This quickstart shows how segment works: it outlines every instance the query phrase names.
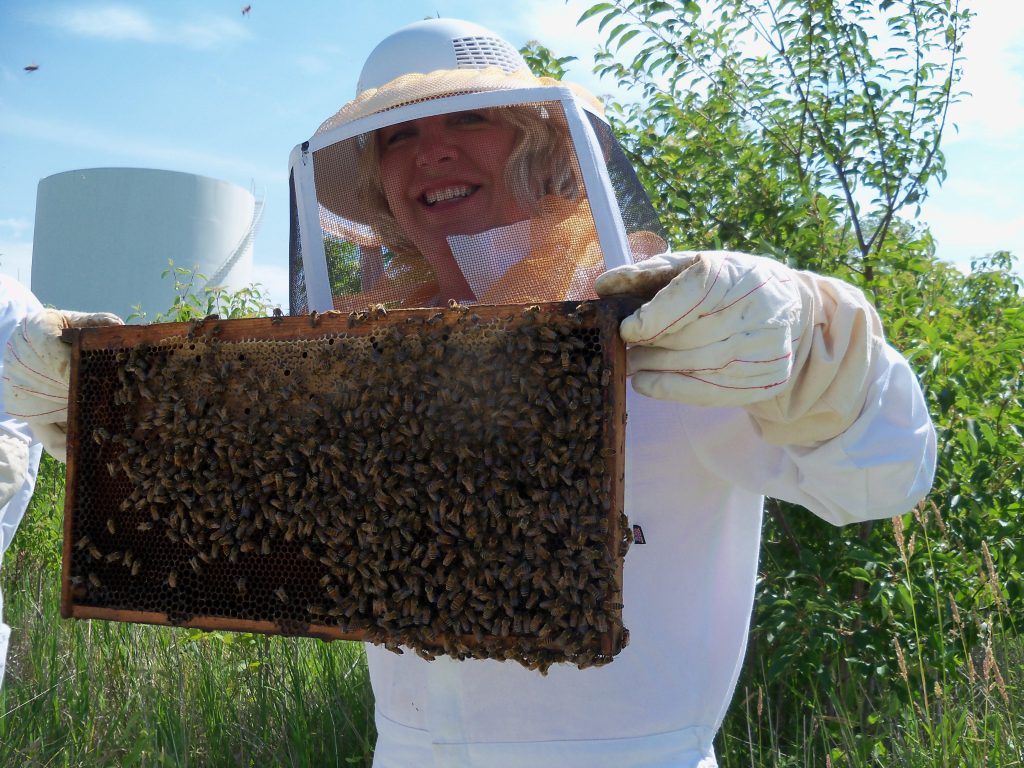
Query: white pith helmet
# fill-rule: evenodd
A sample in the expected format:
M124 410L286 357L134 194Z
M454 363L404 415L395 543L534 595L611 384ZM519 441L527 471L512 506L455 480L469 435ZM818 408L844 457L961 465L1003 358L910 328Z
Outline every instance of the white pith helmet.
M455 19L430 19L408 25L388 36L371 51L360 73L355 96L334 115L323 122L315 134L322 134L370 115L393 110L406 105L458 94L527 89L535 87L568 87L591 113L603 116L603 107L599 99L579 85L533 74L516 48L491 31L477 24Z
M517 49L484 27L470 22L453 19L429 19L411 24L390 35L377 45L368 57L359 76L356 93L380 87L400 76L412 73L428 73L436 70L479 69L497 67L508 73L529 68Z

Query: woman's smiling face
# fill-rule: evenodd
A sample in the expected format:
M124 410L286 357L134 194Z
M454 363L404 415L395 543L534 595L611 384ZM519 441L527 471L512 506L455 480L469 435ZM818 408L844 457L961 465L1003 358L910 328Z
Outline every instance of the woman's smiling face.
M475 234L526 219L528 215L507 187L504 176L506 164L517 140L517 129L496 119L494 108L420 118L381 129L378 133L380 171L384 193L390 209L402 231L430 262L450 253L446 238L451 235Z

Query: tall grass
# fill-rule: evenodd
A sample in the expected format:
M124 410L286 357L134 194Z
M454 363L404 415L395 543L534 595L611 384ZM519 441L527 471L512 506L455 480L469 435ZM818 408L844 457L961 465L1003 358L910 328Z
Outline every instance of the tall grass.
M1024 765L1024 640L1000 633L961 670L961 675L941 683L935 675L922 684L911 676L911 659L907 659L907 670L894 680L842 681L844 670L839 662L824 670L818 679L794 679L784 689L774 688L752 674L738 693L715 746L722 768L753 766L760 768L895 766L911 768L1011 768ZM794 724L783 730L776 725L781 717Z
M769 682L761 660L751 655L732 707L716 743L721 768L821 766L828 768L875 766L919 768L1011 768L1024 765L1024 640L1004 598L1004 591L986 544L982 545L977 589L959 598L945 588L932 554L946 530L936 508L929 527L929 508L922 504L909 519L918 524L908 540L903 517L892 519L898 557L891 578L907 589L906 614L893 624L891 651L896 663L890 666L880 657L876 669L865 675L852 674L848 658L825 659L815 674ZM971 601L969 605L958 605L958 599ZM921 626L935 628L925 634Z
M29 511L0 571L4 600L4 620L13 627L6 676L0 692L0 766L299 766L369 766L375 736L365 658L360 644L162 627L61 619L59 612L59 559L64 481L63 467L46 456Z
M226 633L92 621L64 621L59 618L59 585L55 574L29 559L8 564L3 581L7 621L13 628L6 680L0 695L0 766L369 766L373 742L372 703L361 644Z

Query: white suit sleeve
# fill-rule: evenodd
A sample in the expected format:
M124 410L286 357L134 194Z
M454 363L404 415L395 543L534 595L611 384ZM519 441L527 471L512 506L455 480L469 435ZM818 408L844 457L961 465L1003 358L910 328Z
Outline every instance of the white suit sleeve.
M906 360L887 344L873 362L866 401L856 420L837 437L811 447L771 445L761 439L758 428L744 409L709 409L689 408L683 423L690 439L709 472L748 490L801 505L820 517L836 525L889 517L908 511L928 493L934 477L936 457L936 437L918 381Z
M23 419L9 416L0 388L0 435L22 441L29 446L29 456L27 478L6 504L0 505L0 556L9 547L30 499L41 452L41 446L29 427ZM34 295L25 287L13 279L0 276L0 351L5 347L8 339L22 320L29 315L42 310L42 306ZM0 360L0 376L4 376L3 364Z
M23 420L9 417L0 397L0 432L29 444L27 475L10 500L0 508L0 558L10 545L27 508L33 493L42 447ZM42 306L29 290L12 279L0 276L0 349L6 346L7 340L19 322L30 314L41 310ZM6 663L7 648L10 628L0 620L0 684L2 684ZM0 596L0 618L2 618L2 596ZM4 375L0 362L0 376Z

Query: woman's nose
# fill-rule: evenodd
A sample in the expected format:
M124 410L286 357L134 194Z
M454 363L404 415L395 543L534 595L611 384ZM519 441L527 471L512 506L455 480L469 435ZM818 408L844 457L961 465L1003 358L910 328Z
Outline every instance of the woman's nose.
M429 132L425 132L421 137L417 147L416 158L416 167L425 167L436 164L456 160L458 156L458 150L446 135Z

